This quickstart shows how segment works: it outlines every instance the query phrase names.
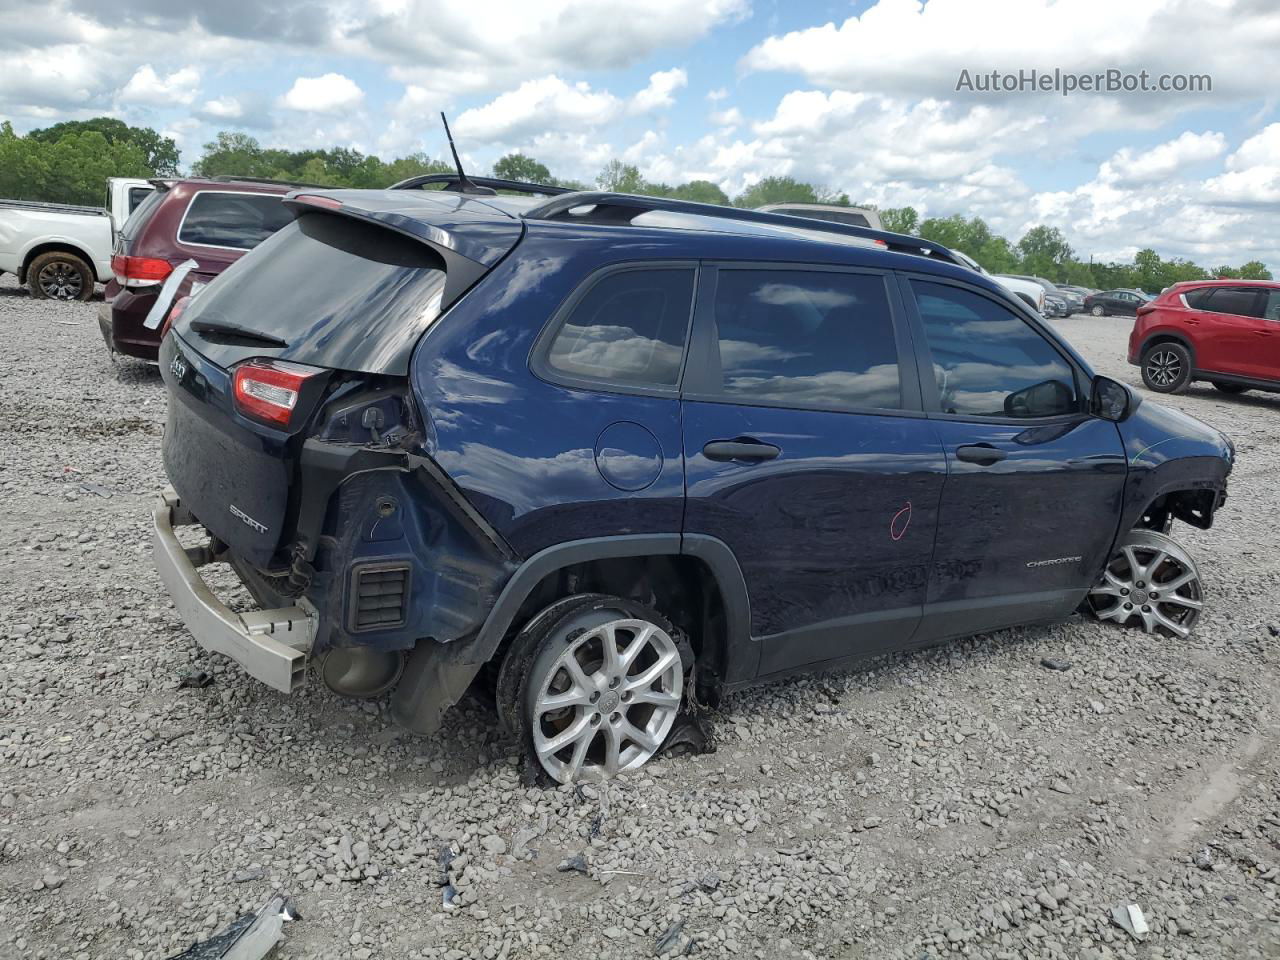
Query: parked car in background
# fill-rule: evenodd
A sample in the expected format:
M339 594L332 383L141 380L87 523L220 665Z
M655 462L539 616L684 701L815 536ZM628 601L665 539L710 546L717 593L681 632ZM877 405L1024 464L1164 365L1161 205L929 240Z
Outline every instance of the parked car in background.
M1043 287L1036 283L1006 276L992 275L974 259L957 249L950 252L965 265L993 281L1016 296L1042 316L1049 316L1046 312L1046 296Z
M1128 362L1139 366L1146 387L1161 393L1179 393L1196 380L1207 380L1222 392L1236 394L1252 388L1280 392L1280 282L1266 281L1219 280L1179 282L1153 300L1137 307L1137 318L1129 338Z
M157 189L136 209L119 232L111 262L112 273L99 314L100 330L110 351L154 362L162 335L160 327L145 327L145 322L165 282L177 266L192 259L196 264L173 292L175 300L208 283L247 252L292 219L280 200L297 184L232 178L156 180Z
M1045 290L1048 297L1055 300L1053 307L1055 316L1069 316L1083 309L1083 297L1042 277L1026 275L1010 275L1019 279L1038 284Z
M877 210L868 208L810 203L778 203L764 205L755 209L764 212L821 220L877 230L883 229Z
M1060 290L1071 293L1080 298L1081 302L1086 297L1099 292L1095 289L1074 285L1070 285L1058 284L1057 286Z
M1045 315L1049 317L1060 318L1071 316L1073 312L1067 300L1062 296L1056 293L1052 294L1046 293L1046 306Z
M312 659L323 682L345 696L390 695L390 714L411 729L431 734L473 683L483 684L535 772L562 783L637 770L659 751L695 683L698 700L791 674L1013 625L1059 621L1084 606L1100 618L1180 639L1190 635L1204 602L1194 560L1165 533L1173 517L1206 528L1223 498L1234 450L1223 434L1091 371L1068 343L1019 301L930 241L828 222L831 243L788 235L786 216L598 191L539 198L414 191L303 191L286 201L297 217L191 301L162 342L159 368L169 395L162 457L172 485L152 511L158 571L195 639L284 693L298 688ZM228 562L259 605L232 611L199 578L199 564ZM201 547L177 532L198 523L210 537Z
M1083 309L1094 316L1118 315L1123 316L1136 316L1139 307L1151 301L1151 296L1140 290L1120 288L1091 295L1084 300Z
M0 200L0 274L12 273L37 299L86 300L93 294L96 282L107 282L111 277L110 262L116 232L131 213L155 188L150 181L131 178L110 178L107 182L105 208L30 201Z

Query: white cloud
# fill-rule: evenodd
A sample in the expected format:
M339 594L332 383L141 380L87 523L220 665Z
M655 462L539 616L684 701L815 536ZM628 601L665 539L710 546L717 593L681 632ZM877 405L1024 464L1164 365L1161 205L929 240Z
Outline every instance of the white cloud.
M188 105L194 101L199 92L200 72L196 68L188 66L174 71L162 77L147 63L138 68L121 91L120 98L121 102L146 104L157 106Z
M1204 3L1169 0L1122 3L1107 0L935 0L879 0L857 17L769 37L748 52L741 63L747 70L795 72L814 84L853 91L869 90L912 97L955 97L960 71L1016 73L1024 69L1096 74L1114 67L1133 74L1146 69L1154 79L1163 74L1210 74L1213 94L1076 94L1069 100L1095 103L1108 98L1126 115L1141 114L1162 101L1184 107L1219 105L1229 98L1257 98L1266 85L1259 78L1260 67L1273 78L1277 32L1274 5L1256 0L1214 0ZM1064 100L1058 93L1001 92L990 94L965 93L989 103Z
M490 0L479 18L473 6L442 4L435 0L384 0L353 16L353 23L345 28L341 49L392 64L394 78L439 92L482 93L515 85L530 77L578 72L585 70L625 68L666 49L682 47L702 37L715 26L747 15L747 0L635 0L622 8L592 0L545 0L533 4L520 0Z
M674 92L687 85L687 74L683 69L676 68L651 74L648 85L632 97L631 107L638 112L647 112L652 110L668 108L674 104Z
M1099 170L1099 181L1120 185L1136 185L1168 179L1188 167L1214 159L1226 152L1226 137L1217 131L1198 134L1186 131L1177 138L1153 147L1138 149L1127 147L1121 148Z
M219 120L232 120L240 118L243 114L243 107L237 98L229 96L223 96L205 102L201 110L204 115Z
M743 123L744 118L740 110L736 107L732 107L722 111L713 111L709 118L712 124L718 127L727 128L733 128Z
M713 102L717 102L727 98L729 96L729 92L725 87L720 87L709 91L706 95L707 100Z
M316 113L337 114L349 112L363 101L364 93L356 83L344 75L336 73L328 73L317 77L298 77L291 88L280 100L282 106L295 111Z
M516 90L502 94L486 105L463 112L456 121L455 133L476 142L509 143L545 130L568 132L597 127L615 118L621 113L623 105L619 99L606 91L594 91L585 81L570 85L554 74L522 83Z

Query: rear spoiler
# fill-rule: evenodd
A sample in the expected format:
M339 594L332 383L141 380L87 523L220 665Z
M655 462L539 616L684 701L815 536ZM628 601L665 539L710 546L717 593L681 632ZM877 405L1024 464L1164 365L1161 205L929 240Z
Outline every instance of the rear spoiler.
M446 264L446 280L440 309L446 309L491 269L511 248L523 232L523 226L514 219L507 219L510 229L510 243L503 243L491 228L469 235L469 231L445 228L404 212L402 207L379 208L370 204L361 204L358 200L381 196L381 192L352 190L323 193L296 191L285 196L282 201L296 216L302 212L316 211L353 218L393 230L430 247Z

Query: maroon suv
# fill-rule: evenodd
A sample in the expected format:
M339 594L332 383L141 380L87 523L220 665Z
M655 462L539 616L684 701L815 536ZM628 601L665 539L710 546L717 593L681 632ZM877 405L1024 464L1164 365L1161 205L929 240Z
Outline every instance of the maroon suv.
M207 284L235 261L292 219L280 199L298 185L228 178L153 181L159 187L136 208L118 234L112 258L113 278L106 284L105 301L99 311L100 328L109 350L149 361L156 361L162 332L143 325L166 280L176 267L188 260L197 261L176 292L175 299L189 293L193 285Z

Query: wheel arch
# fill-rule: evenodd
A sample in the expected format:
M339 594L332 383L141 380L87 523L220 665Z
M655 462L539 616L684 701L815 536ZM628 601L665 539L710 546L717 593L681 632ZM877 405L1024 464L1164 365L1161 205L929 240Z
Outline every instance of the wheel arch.
M1190 339L1183 334L1165 329L1149 332L1142 342L1138 352L1139 363L1150 348L1161 343L1177 343L1185 348L1190 355L1194 369L1196 358L1196 350Z
M699 667L720 681L741 679L743 674L754 675L756 665L751 656L749 600L743 575L730 547L714 537L673 534L646 534L583 539L550 546L526 560L507 582L473 642L469 659L488 663L524 624L545 606L575 593L608 593L652 605L690 636Z
M95 263L91 255L83 248L68 240L60 239L45 241L35 245L25 253L18 275L19 283L26 283L28 270L32 262L41 255L52 252L67 253L75 256L86 264L91 274L97 282L103 282L106 278L98 277Z

